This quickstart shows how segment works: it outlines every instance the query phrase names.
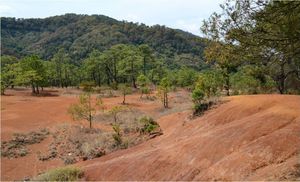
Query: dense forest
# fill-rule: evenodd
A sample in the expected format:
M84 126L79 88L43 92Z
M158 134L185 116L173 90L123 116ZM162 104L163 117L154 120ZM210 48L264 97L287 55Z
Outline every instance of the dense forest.
M11 55L17 57L22 57L31 54L35 54L46 60L51 59L56 52L62 48L68 53L72 63L79 64L95 49L101 52L117 44L127 44L136 45L146 44L153 49L153 51L163 57L170 67L177 67L181 65L188 65L199 69L201 66L204 43L203 39L190 33L177 30L158 25L148 26L141 24L116 20L102 15L85 15L67 14L60 16L56 16L43 19L29 19L1 18L2 32L1 30L2 44L2 54L7 55Z
M223 94L230 95L234 94L285 93L300 94L300 2L294 1L249 1L245 0L233 2L229 0L220 6L223 10L222 14L213 13L210 18L204 21L201 29L205 38L201 38L183 31L167 28L163 26L149 26L117 21L108 17L95 15L90 16L70 14L42 19L27 19L1 18L2 29L1 82L2 94L5 88L16 85L26 85L31 86L34 93L39 93L39 87L54 86L65 87L91 84L99 86L107 85L115 89L121 84L126 84L136 88L143 88L147 85L159 85L166 90L175 86L186 87L194 90L194 100L208 98L214 95Z

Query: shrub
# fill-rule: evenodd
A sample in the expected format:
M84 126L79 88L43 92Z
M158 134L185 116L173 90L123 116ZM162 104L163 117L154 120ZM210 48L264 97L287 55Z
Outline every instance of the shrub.
M55 169L54 169L44 173L38 176L33 180L37 181L77 181L81 178L82 178L84 174L82 170L76 167L63 167Z
M73 164L77 162L75 158L76 157L70 156L65 156L63 159L65 165Z
M199 89L202 90L202 91L207 98L217 95L218 92L222 86L222 77L219 72L213 71L207 71L200 74L196 83L195 89Z
M211 109L209 108L217 102L215 100L211 100L211 98L206 97L204 91L202 90L198 87L196 87L192 93L192 97L194 104L194 111L193 115L199 115L203 114L205 110Z
M140 121L143 125L143 126L140 131L142 132L140 133L150 133L154 131L155 129L159 128L159 124L150 117L145 116L141 118L140 117Z
M211 106L215 104L213 101L204 101L206 102L199 103L194 105L194 113L192 114L196 115L200 115L202 114L207 110L209 110Z
M116 147L117 146L120 146L122 143L121 130L120 125L115 123L115 124L112 125L113 129L115 133L112 135L115 142Z
M45 139L49 133L50 132L46 129L42 129L39 131L33 131L29 133L25 134L18 133L14 134L13 139L9 141L5 141L1 142L1 156L11 158L16 158L26 156L28 153L28 149L27 151L26 145L30 145L32 144L39 143Z
M93 91L93 87L95 87L95 83L92 81L87 81L83 82L79 85L82 87L83 91L88 92L92 92Z
M203 91L201 89L197 88L192 92L192 97L193 101L196 105L201 104L201 103L204 99L204 95L205 96Z

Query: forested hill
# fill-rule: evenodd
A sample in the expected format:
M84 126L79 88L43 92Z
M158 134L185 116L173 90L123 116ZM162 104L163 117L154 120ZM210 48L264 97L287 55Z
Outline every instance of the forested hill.
M204 43L203 39L190 33L175 29L168 28L164 26L157 25L153 26L122 21L118 21L109 17L101 15L86 15L66 14L61 16L57 16L41 19L31 19L1 18L1 23L2 29L1 33L2 41L2 55L12 55L18 57L22 57L29 54L36 54L40 56L44 59L49 59L62 47L67 51L74 62L80 61L87 57L90 52L94 49L101 51L105 50L116 44L132 44L134 45L147 44L158 54L164 56L165 61L177 60L178 64L189 65L199 67L201 60L204 47Z

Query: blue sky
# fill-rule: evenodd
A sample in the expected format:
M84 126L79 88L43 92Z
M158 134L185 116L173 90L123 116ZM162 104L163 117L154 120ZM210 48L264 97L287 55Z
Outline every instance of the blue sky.
M203 20L208 18L214 11L220 12L219 4L223 3L223 0L0 0L0 13L1 17L36 18L41 18L68 13L87 14L99 14L106 15L119 20L124 20L142 23L149 25L159 24L168 26L168 27L181 29L195 34L200 35L200 27Z

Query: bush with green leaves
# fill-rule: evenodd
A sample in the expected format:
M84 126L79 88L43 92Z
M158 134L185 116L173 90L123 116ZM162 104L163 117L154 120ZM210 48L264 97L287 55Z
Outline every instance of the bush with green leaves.
M150 133L154 131L155 129L159 128L159 124L155 121L154 120L154 119L150 117L145 116L141 118L140 118L139 122L140 121L141 124L142 122L143 126L140 131L142 133Z
M67 166L69 167L63 167L50 170L34 178L35 181L76 181L80 180L83 176L84 174L82 170L77 167L71 167Z
M202 113L208 108L205 108L205 93L198 87L197 89L196 87L192 93L192 99L194 103L194 115L201 113Z
M217 95L218 93L222 88L223 79L221 73L217 71L205 71L207 72L200 73L198 77L198 79L195 84L195 88L198 89L202 90L204 94L207 98Z
M240 68L235 74L231 75L230 80L230 84L231 84L235 94L254 94L267 92L273 88L274 88L275 84L273 80L267 75L265 69L264 71L263 67L253 66L248 65Z
M209 109L211 105L213 105L215 102L211 100L211 98L216 97L221 89L222 87L222 77L220 73L216 71L207 71L205 72L200 74L198 79L195 85L195 87L192 93L192 97L194 104L194 115L198 115Z
M183 87L192 86L196 80L197 79L197 75L195 70L184 67L185 68L180 69L177 73L177 85Z
M114 131L113 135L112 136L115 142L116 147L117 146L120 146L122 143L121 129L119 124L115 123L112 125L112 127Z
M82 86L83 91L86 92L92 92L94 87L96 86L95 82L91 81L85 81L81 83L80 86L81 88Z

